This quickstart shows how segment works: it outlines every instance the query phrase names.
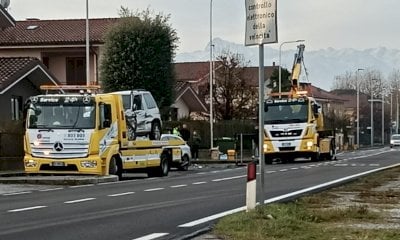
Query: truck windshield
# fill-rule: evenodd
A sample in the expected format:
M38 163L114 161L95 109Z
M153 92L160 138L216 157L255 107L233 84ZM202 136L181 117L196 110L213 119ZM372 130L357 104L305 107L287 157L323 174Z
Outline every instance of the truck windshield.
M307 101L290 101L286 100L279 100L266 102L266 105L264 109L264 124L290 123L300 123L307 122L308 116L308 106Z
M95 106L93 101L88 103L82 104L82 101L70 102L64 102L64 98L59 101L50 102L52 101L45 102L37 101L31 103L27 112L28 126L29 129L95 129Z

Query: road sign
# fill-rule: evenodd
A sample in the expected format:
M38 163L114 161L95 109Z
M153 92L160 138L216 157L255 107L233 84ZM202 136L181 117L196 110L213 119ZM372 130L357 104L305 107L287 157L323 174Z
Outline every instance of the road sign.
M246 25L245 44L246 46L253 45L258 45L278 42L277 31L277 0L245 0L246 10Z

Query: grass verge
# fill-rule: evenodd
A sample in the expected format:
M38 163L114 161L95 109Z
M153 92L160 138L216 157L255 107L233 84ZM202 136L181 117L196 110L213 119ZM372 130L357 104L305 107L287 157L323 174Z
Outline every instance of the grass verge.
M213 229L213 233L221 239L232 240L328 240L386 240L400 239L400 217L398 211L400 207L400 168L396 168L370 175L348 184L319 193L303 197L292 202L286 203L278 203L260 206L254 210L247 213L244 212L228 216L220 220ZM397 211L396 215L391 214L392 210Z

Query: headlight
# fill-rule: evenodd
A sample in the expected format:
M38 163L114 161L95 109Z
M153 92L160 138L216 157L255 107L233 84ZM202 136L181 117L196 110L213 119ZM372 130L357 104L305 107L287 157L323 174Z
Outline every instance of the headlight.
M37 161L33 160L28 160L26 161L25 162L25 167L36 167L37 165Z
M307 147L312 147L313 146L313 142L312 141L308 141L307 143Z
M392 140L391 139L390 144L394 144L394 141Z
M86 161L81 161L80 163L81 167L86 168L93 168L97 167L97 161L91 160L84 160Z
M267 144L263 144L264 151L266 151L268 149L268 145Z

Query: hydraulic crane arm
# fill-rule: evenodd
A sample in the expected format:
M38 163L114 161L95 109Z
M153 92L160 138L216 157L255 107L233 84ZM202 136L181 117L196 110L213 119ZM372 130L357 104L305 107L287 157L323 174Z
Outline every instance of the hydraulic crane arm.
M298 47L298 51L295 55L292 71L291 84L292 91L295 93L298 91L299 87L299 79L301 72L301 66L303 59L303 53L305 48L305 44L301 44L296 47Z

